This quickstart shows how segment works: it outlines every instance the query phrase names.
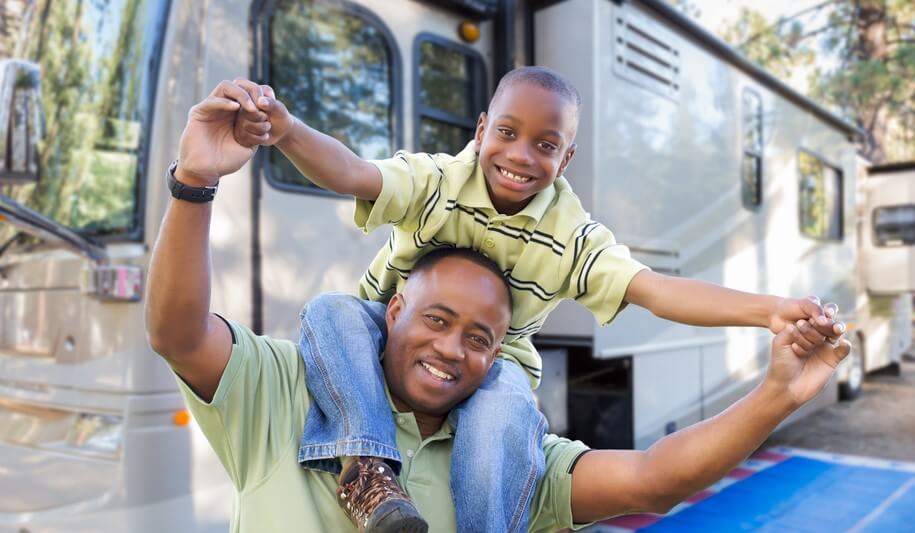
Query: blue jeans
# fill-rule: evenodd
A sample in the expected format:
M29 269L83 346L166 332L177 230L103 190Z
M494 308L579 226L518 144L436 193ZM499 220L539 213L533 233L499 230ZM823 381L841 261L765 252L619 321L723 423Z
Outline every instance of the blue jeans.
M399 472L401 458L396 446L395 423L384 389L384 378L379 357L386 342L385 305L342 294L323 294L303 308L299 348L305 364L306 384L314 400L307 415L298 457L303 467L336 473L340 471L339 456L373 456L385 459ZM494 364L480 388L469 398L454 408L448 417L455 430L451 469L451 486L459 531L486 532L526 531L533 493L545 470L544 456L541 446L547 423L535 406L527 376L518 365L499 359Z

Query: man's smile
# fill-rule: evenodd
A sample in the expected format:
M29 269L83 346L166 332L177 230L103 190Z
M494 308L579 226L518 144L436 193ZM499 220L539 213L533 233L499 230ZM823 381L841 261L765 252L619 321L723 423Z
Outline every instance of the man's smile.
M420 366L424 369L436 379L445 382L452 382L456 380L456 378L453 373L450 373L429 363L424 361L420 361Z

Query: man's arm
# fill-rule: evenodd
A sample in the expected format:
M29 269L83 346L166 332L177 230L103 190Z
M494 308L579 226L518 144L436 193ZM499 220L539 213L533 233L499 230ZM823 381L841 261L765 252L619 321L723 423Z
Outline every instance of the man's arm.
M576 523L589 522L616 515L637 512L665 513L676 504L724 476L759 446L770 432L792 412L817 395L831 377L837 364L849 353L850 344L842 339L837 347L822 341L800 358L791 346L805 344L820 337L811 324L800 327L789 325L773 339L770 366L764 381L749 394L719 415L663 438L646 451L593 451L586 454L577 463L572 476L572 513Z
M239 114L235 130L236 140L245 146L274 145L286 156L303 175L322 188L341 194L351 195L364 200L375 201L380 194L382 183L382 174L376 166L360 158L341 142L310 127L291 115L283 103L276 99L273 89L265 85L258 85L248 80L236 79L234 83L246 89L260 111L250 111L243 109Z
M206 401L213 397L231 353L231 334L226 324L209 312L210 296L209 227L212 209L211 203L198 204L170 198L151 260L146 299L146 331L151 347L165 358L176 372ZM202 102L190 109L187 125L181 137L176 179L190 186L210 186L218 182L219 177L236 171L252 157L255 148L241 146L234 140L232 131L236 113L240 107L257 111L244 89L224 81Z
M817 300L809 298L795 299L749 293L730 289L702 281L663 275L646 269L641 271L631 280L624 298L627 302L644 307L660 318L695 326L747 326L766 327L774 333L780 332L788 324L800 320L815 319L815 327L823 336L836 337L842 334L834 320L834 309L824 309Z

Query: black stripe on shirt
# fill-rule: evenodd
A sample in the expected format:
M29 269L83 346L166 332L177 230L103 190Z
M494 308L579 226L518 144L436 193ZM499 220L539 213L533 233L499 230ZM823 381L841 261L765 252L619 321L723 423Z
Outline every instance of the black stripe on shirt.
M579 292L575 299L577 299L586 294L588 289L588 277L592 268L600 254L608 248L601 248L601 249L591 253L587 258L586 263L579 276L578 284Z

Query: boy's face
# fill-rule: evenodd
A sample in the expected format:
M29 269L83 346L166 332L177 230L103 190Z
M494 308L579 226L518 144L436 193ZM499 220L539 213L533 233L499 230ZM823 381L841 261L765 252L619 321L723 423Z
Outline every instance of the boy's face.
M500 213L513 214L523 209L536 194L550 186L565 170L575 151L574 139L577 126L577 111L572 103L555 93L535 85L521 81L509 87L491 104L489 113L481 113L475 135L476 148L493 205Z

